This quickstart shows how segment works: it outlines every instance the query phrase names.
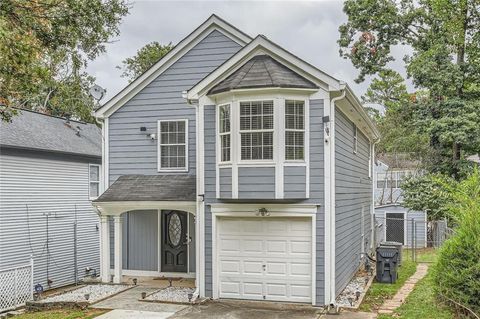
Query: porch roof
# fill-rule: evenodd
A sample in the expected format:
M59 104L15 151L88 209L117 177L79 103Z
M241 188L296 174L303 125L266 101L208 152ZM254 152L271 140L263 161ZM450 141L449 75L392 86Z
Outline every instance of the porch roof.
M99 197L93 203L111 202L150 201L196 201L196 176L181 174L170 174L168 175L124 175L120 177Z

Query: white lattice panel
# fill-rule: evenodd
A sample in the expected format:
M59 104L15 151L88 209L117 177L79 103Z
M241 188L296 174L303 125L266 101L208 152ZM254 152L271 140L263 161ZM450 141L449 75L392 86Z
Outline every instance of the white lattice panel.
M31 264L4 270L0 270L0 312L7 310L16 308L23 305L33 297L32 293L33 291L32 283L33 269L33 262Z

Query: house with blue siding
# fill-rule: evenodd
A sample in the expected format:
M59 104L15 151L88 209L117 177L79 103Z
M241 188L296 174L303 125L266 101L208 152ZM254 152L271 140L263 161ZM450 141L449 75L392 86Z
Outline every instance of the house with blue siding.
M96 119L102 123L103 145L103 187L107 190L93 203L101 215L101 279L121 283L129 276L181 277L195 279L195 295L202 297L306 303L319 306L331 304L360 267L363 259L373 249L373 146L379 138L379 133L349 86L294 55L262 35L251 37L220 18L213 15L180 42L164 57L95 112Z
M91 203L102 192L101 179L101 129L95 125L25 110L18 110L19 114L13 117L11 122L0 122L0 271L29 264L32 257L34 265L34 273L33 284L41 284L45 290L73 284L87 277L92 277L99 273L99 218Z

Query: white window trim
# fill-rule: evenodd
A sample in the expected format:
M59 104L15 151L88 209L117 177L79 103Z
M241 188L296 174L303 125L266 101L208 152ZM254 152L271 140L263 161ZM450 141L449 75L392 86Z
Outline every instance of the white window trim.
M219 148L218 161L219 165L231 165L232 161L233 151L232 137L233 133L232 122L232 105L229 103L226 103L218 105L218 110L216 118L216 122L217 142L219 146ZM227 132L220 132L220 108L224 107L228 105L229 111L230 130ZM226 136L224 135L230 135L230 152L229 156L230 160L228 161L222 161L222 153L223 151L221 145L222 147L221 140L222 136Z
M189 145L188 134L189 128L189 124L188 119L170 119L166 120L158 120L157 123L157 168L158 172L188 172L189 168L189 151L188 153ZM181 121L185 122L185 168L162 168L161 165L161 123L168 122L179 122ZM172 145L174 144L169 144ZM178 144L181 145L183 144Z
M237 131L235 132L238 136L238 142L236 146L238 153L238 165L245 164L255 166L264 164L268 163L275 164L276 160L275 148L276 136L278 129L276 125L275 121L278 111L276 113L275 102L275 97L272 96L271 98L265 97L266 98L246 99L242 99L237 101L237 107L238 111L236 115L235 121L237 122ZM246 102L263 102L266 101L272 101L273 105L273 129L242 130L241 129L241 103ZM272 159L242 159L241 152L241 133L263 133L272 132L273 137L272 144ZM263 109L263 103L262 106Z
M284 140L283 144L284 150L284 161L287 163L305 163L307 155L306 151L307 133L306 124L307 126L307 101L300 99L289 99L285 98L283 101L283 106L284 110L283 117L284 124L283 128ZM303 119L304 129L286 129L286 105L287 101L303 102ZM304 147L303 154L303 159L286 159L286 132L304 132L303 149Z
M88 188L89 198L90 200L94 200L98 198L102 193L101 185L102 177L101 165L99 164L89 164L88 175ZM98 181L92 181L90 177L90 175L91 167L95 167L93 166L98 167ZM96 183L98 186L98 196L91 196L91 189L90 187L92 183Z

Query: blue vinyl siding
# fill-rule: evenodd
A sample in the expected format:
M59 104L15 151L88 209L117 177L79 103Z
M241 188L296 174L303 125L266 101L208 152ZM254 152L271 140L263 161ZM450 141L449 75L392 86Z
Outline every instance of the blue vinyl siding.
M144 174L149 175L158 174L157 166L158 162L157 157L158 140L152 140L145 135L157 132L157 120L188 119L189 123L188 131L189 161L188 174L196 175L196 157L195 108L187 103L182 97L182 91L187 90L211 72L240 49L241 46L218 31L213 31L163 73L109 117L109 166L110 184L114 182L119 176L129 174ZM139 127L146 127L147 132L141 132Z
M354 124L340 111L336 109L335 116L335 191L336 205L335 222L336 228L335 239L336 245L335 249L336 257L335 256L336 294L340 293L348 283L360 266L360 256L363 244L366 250L370 240L370 213L372 202L372 182L369 176L369 141L358 129L358 142L357 151L355 155L353 146L354 140ZM364 228L365 240L362 244L362 217L364 221Z

